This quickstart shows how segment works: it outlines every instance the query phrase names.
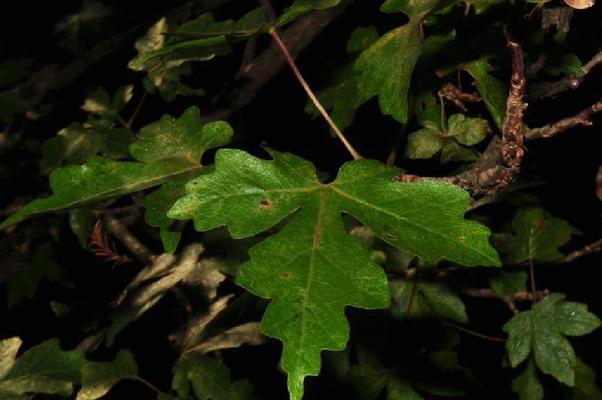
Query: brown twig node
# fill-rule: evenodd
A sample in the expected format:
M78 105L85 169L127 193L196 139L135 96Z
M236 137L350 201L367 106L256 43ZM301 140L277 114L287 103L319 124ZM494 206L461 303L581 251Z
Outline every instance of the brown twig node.
M493 194L513 181L520 168L521 163L525 153L523 129L523 115L527 105L524 101L524 95L526 83L524 70L522 50L520 44L512 39L506 31L507 41L511 57L513 70L508 98L506 104L506 112L502 128L502 138L494 137L483 154L475 164L473 168L463 173L448 179L448 181L461 187L468 191L474 196Z
M445 83L438 92L439 96L446 99L451 102L459 109L464 112L468 111L464 103L477 103L482 100L480 96L476 93L466 93L456 86L451 83Z
M120 254L116 251L114 246L108 239L101 220L98 218L92 230L89 244L91 252L98 257L103 258L107 261L112 262L114 267L116 266L132 262L132 259L126 256Z

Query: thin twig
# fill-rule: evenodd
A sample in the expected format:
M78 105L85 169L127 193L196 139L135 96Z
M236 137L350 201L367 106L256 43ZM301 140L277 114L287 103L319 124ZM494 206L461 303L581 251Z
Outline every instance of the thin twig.
M540 300L550 294L549 291L545 290L536 291L534 296L532 292L524 291L518 292L506 295L498 295L493 289L487 288L463 288L462 293L471 297L501 299L505 303L513 314L518 314L519 310L516 306L516 302L533 301L533 299Z
M386 160L386 165L391 166L394 164L398 154L399 147L402 137L404 137L407 129L408 124L406 123L400 126L397 133L393 144Z
M211 103L220 105L213 110L203 114L201 118L202 123L229 118L233 113L249 104L253 99L260 88L272 79L286 64L285 60L278 45L274 41L270 46L247 65L244 70L237 75L235 81L213 99ZM313 12L298 19L281 33L281 38L294 58L301 53L334 18L341 14L350 2L343 0L338 6Z
M567 255L565 259L566 263L572 262L581 257L592 254L602 251L602 239L597 240L597 241L585 246L584 248L574 251Z
M532 296L532 302L535 303L538 301L537 295L537 291L535 277L535 267L532 258L529 258L529 277L530 285Z
M479 333L456 324L448 321L444 321L444 325L445 324L464 333L474 336L478 338L494 342L505 343L506 339L498 337L491 336Z
M290 53L286 45L283 41L278 33L276 26L272 26L269 30L269 33L280 49L296 78L316 108L321 114L332 130L355 160L362 158L360 154L356 151L343 134L322 105L306 81L298 68L294 59ZM275 21L275 14L268 0L259 0L266 11L272 23Z
M558 81L554 82L543 82L533 86L529 96L532 99L541 99L553 97L568 90L574 90L580 87L585 77L595 68L602 63L602 50L601 50L593 56L582 68L583 74L578 77L573 74L570 74Z
M444 98L451 102L459 109L464 112L468 111L464 103L476 103L482 100L480 96L476 93L465 93L458 87L453 84L448 82L449 83L444 84L438 92L439 96Z
M140 377L141 376L135 376L133 379L133 380L141 383L149 388L154 391L157 395L161 396L166 394L160 390L154 385L145 379Z
M507 110L502 128L502 137L494 137L490 142L487 148L471 169L453 177L435 178L429 178L443 180L461 187L469 192L474 196L489 195L493 194L513 181L518 173L525 151L523 145L523 113L527 106L524 102L524 91L526 83L524 75L524 69L521 46L507 34L507 42L511 55L513 73L506 106ZM412 182L423 178L411 175L400 175L394 179L403 182Z
M526 132L525 137L530 140L541 138L549 138L573 127L580 126L592 126L591 117L596 114L602 112L602 97L600 100L572 117L565 118L554 123L538 128L533 128Z
M130 118L127 122L127 128L131 128L131 127L135 121L140 112L148 94L146 90L143 89L143 93L135 109Z

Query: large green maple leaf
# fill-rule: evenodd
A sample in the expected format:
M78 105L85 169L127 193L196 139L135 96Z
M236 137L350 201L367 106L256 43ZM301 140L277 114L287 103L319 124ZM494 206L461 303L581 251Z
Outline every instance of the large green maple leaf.
M431 261L443 257L464 265L499 265L498 253L488 244L489 230L477 222L464 220L463 215L468 205L469 195L461 189L449 184L426 180L418 183L399 183L393 179L400 171L371 160L362 160L345 163L333 184L320 183L312 164L296 156L269 150L274 160L262 160L240 150L224 149L216 153L215 171L199 176L186 185L187 195L176 202L167 215L172 218L192 219L198 232L226 225L234 238L250 237L271 227L289 217L284 228L250 250L251 259L241 267L237 283L258 296L273 300L267 309L262 324L262 332L283 342L282 368L288 373L288 386L293 400L302 398L304 376L319 374L321 349L340 350L345 347L350 331L343 311L346 305L370 309L387 307L389 303L389 290L384 272L371 260L369 252L345 231L342 214L349 214L371 228L380 238L393 245Z

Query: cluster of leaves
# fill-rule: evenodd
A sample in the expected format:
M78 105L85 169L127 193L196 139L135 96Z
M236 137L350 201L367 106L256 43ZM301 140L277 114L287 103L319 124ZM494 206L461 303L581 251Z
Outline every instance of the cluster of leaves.
M344 308L388 309L392 317L410 322L434 319L451 324L468 324L469 315L457 287L436 278L443 267L507 267L486 272L492 291L501 298L527 292L525 266L563 261L561 248L580 231L536 205L518 207L511 223L495 235L482 223L465 217L466 211L479 209L465 190L440 180L396 181L401 170L374 160L361 159L343 163L332 182L321 180L314 164L298 156L266 148L267 159L239 149L217 149L213 163L202 164L206 151L229 145L234 131L226 121L201 122L200 108L190 106L177 118L166 115L135 132L123 114L134 94L133 84L118 88L112 96L101 87L85 99L82 109L88 114L85 123L73 122L44 144L40 171L49 173L51 195L30 202L2 222L0 230L42 214L69 211L71 228L85 248L94 220L114 198L144 193L133 205L144 207L146 225L157 228L165 253L151 258L111 305L106 326L98 320L90 330L111 349L118 334L159 302L168 291L190 288L201 298L202 310L170 338L181 354L174 367L171 391L159 394L159 399L254 399L253 386L246 380L232 381L226 365L206 355L212 351L265 343L264 335L282 341L281 369L287 374L290 399L302 399L306 377L320 374L323 350L345 350L351 333ZM429 159L438 155L441 163L467 163L479 158L478 144L503 123L507 90L493 65L503 57L499 19L464 49L451 23L461 9L455 0L386 0L379 8L385 14L405 14L406 22L382 34L373 25L353 30L346 47L350 59L317 95L341 128L352 125L356 110L375 97L383 114L417 130L407 135L406 158ZM504 326L509 367L524 367L511 386L521 399L542 399L544 390L537 374L549 374L578 395L602 398L593 384L594 372L578 358L566 336L582 336L599 327L600 321L583 304L565 301L565 295L554 293L514 315ZM228 55L235 44L268 31L272 27L262 8L254 8L237 20L218 21L208 12L182 24L161 17L135 45L138 54L128 65L132 70L144 72L143 89L150 95L157 93L168 103L180 96L203 95L204 91L183 81L193 70L193 63ZM124 349L111 361L89 361L81 350L62 351L56 338L31 347L17 357L22 340L14 337L0 342L0 398L24 398L35 393L70 396L78 386L77 399L101 398L120 380L140 381L133 355ZM356 363L347 360L344 374L359 399L377 399L385 390L388 398L421 399L423 395L460 396L465 393L448 381L437 385L433 376L458 377L468 385L477 380L459 362L454 350L460 340L452 333L452 338L427 351L419 346L410 350L430 379L416 376L401 365L387 365L370 346L355 345ZM62 281L56 264L42 263L50 251L44 246L41 255L36 252L26 281L9 271L6 278L9 307L33 296L42 277ZM471 77L484 106L448 116L444 99L434 93L453 72ZM529 46L557 46L567 51L547 64L547 74L574 73L582 68L579 60L566 49L564 35L549 27L530 34ZM239 313L247 299L217 292L227 278L259 298L269 300L260 325L255 321L224 325L222 319ZM223 226L232 238L218 240L231 256L243 242L242 256L207 257L200 242L181 246L182 222L192 220L205 246ZM345 5L339 0L295 0L273 23L281 27L312 11ZM0 88L19 82L29 61L18 60L0 65ZM496 15L503 1L467 1L477 17ZM26 108L14 106L0 119L7 122ZM76 19L59 30L77 29ZM69 312L56 302L55 314ZM424 37L426 26L436 32ZM503 201L498 196L481 203ZM309 104L305 111L318 115Z

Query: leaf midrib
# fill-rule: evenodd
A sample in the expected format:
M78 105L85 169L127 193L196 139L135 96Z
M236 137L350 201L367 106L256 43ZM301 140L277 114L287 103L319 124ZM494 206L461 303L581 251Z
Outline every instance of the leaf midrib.
M187 174L194 171L200 171L202 166L198 164L169 173L160 175L155 175L151 178L146 180L139 180L132 184L126 184L115 189L108 190L97 192L93 195L82 197L78 197L71 201L57 206L53 206L45 209L44 204L50 202L55 201L57 194L55 193L48 197L36 200L17 213L3 221L0 225L0 230L8 226L34 216L47 213L60 211L74 208L104 199L146 189L159 185L170 178ZM22 211L26 210L28 206L32 206L33 210L25 215L21 215Z

